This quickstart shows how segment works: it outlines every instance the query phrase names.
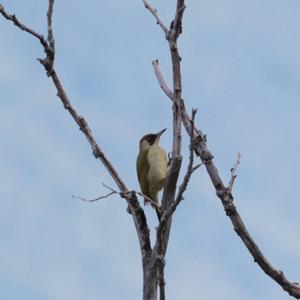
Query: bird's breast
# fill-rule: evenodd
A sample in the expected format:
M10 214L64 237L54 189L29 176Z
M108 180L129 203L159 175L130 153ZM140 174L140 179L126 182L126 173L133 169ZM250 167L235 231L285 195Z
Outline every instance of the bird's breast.
M158 146L153 146L149 149L147 157L149 164L149 168L148 179L152 184L156 184L160 185L163 184L166 177L167 171L167 156L165 150Z

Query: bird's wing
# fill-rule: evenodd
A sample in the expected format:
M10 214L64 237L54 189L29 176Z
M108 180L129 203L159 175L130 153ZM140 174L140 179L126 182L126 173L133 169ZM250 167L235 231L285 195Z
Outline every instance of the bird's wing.
M140 184L141 190L144 195L149 196L149 184L147 176L149 171L149 163L147 158L148 150L140 152L138 156L136 165L138 178Z

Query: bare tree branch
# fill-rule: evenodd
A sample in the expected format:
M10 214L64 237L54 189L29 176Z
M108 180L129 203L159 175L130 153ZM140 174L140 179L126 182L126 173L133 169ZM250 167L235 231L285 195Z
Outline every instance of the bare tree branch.
M285 277L282 271L278 270L271 265L269 261L265 258L247 230L236 208L233 203L233 196L231 192L228 192L221 179L217 169L213 162L213 156L207 147L206 142L206 136L199 129L195 128L194 131L194 137L195 151L205 165L206 169L215 188L217 196L219 197L227 214L232 222L234 229L240 237L247 248L253 257L255 262L257 262L263 271L275 281L286 291L292 296L297 299L300 299L300 285L290 281ZM185 109L184 101L181 106L182 121L188 134L191 135L193 131L191 125L190 118ZM171 94L167 92L169 89L161 88L172 101ZM154 64L155 70L160 72L158 64ZM159 76L158 80L161 85Z
M236 232L242 240L254 259L265 273L275 281L286 291L292 296L300 300L300 285L297 284L290 281L284 276L283 272L277 269L266 259L257 245L246 228L242 219L233 203L233 197L232 193L228 191L223 182L216 167L213 162L213 156L209 150L206 143L206 137L200 130L195 128L194 133L194 140L195 152L201 159L204 164L216 191L216 193L222 203L227 216L230 218ZM192 128L190 124L190 118L183 107L182 113L183 123L189 135L192 134Z
M136 192L137 194L141 196L145 199L147 199L148 202L152 205L160 210L161 210L161 206L156 202L154 201L149 197L145 195L141 192ZM145 204L147 204L146 201Z
M158 282L160 293L160 295L159 300L165 300L165 274L164 276L165 261L164 257L161 256L159 259L158 264L159 264L158 269Z
M145 7L145 8L149 10L156 20L156 23L161 27L164 32L166 37L168 37L169 33L169 31L160 18L158 14L157 9L153 8L149 3L147 0L143 0Z
M229 182L228 189L228 190L231 194L233 187L234 183L237 176L236 172L239 164L240 164L241 154L238 152L236 160L234 163L232 168L231 169L231 178Z
M206 137L202 132L202 131L196 128L192 129L191 120L186 110L183 101L181 108L182 120L186 130L189 135L194 134L194 146L195 152L201 159L204 164L216 191L217 195L221 201L225 210L226 214L230 219L234 227L234 229L241 239L256 262L264 272L280 285L287 292L296 299L300 299L300 285L290 281L284 276L283 272L272 266L270 262L266 259L246 228L242 219L233 203L233 197L232 193L228 191L220 177L219 173L213 162L213 156L207 147L206 141ZM159 67L156 63L153 67L160 72ZM167 92L163 88L163 90L170 99L173 100Z
M44 38L44 36L34 31L34 30L20 22L14 14L11 15L6 12L2 4L0 4L0 12L4 17L5 18L10 21L13 22L14 25L18 27L22 30L30 34L39 40L43 47L46 48L48 47L47 41Z
M74 196L73 194L72 198L76 198L80 200L85 202L89 202L91 203L96 202L103 199L107 198L113 195L114 194L119 194L115 191L113 191L105 195L92 199L86 199L82 197L78 196Z
M171 25L171 30L170 35L172 35L172 29L174 29L174 32L173 32L176 36L176 40L178 37L180 33L181 35L182 31L182 20L184 11L186 7L185 6L185 1L183 0L177 0L177 6L176 10L175 17ZM172 39L172 37L169 38Z
M140 245L141 252L143 260L147 259L151 256L152 252L152 250L150 238L150 231L144 211L142 207L141 207L134 191L129 191L131 192L121 192L121 197L125 198L128 204L129 210L132 215L134 223L138 237Z
M153 61L152 62L155 74L159 84L163 91L170 100L173 101L173 93L171 90L168 86L160 69L159 61L157 59ZM182 99L181 104L181 108L182 120L185 127L189 135L191 135L191 119L186 111L184 102ZM194 136L195 135L196 136L200 135L198 133L198 129L195 128Z
M194 147L195 152L201 159L204 164L216 191L217 195L221 201L225 210L226 214L230 219L236 232L240 237L254 259L265 273L275 281L286 291L292 296L300 300L300 285L297 283L289 281L284 275L282 271L278 270L271 265L269 261L265 258L247 230L236 208L233 203L233 196L231 192L230 183L229 185L229 189L225 187L217 169L213 162L214 157L207 147L206 140L206 136L198 129L195 126L194 130L191 125L191 119L186 111L184 102L182 99L181 110L182 121L188 134L194 136ZM152 62L158 82L163 91L170 100L174 101L174 95L166 83L160 69L158 59ZM234 177L232 186L234 182L236 169L234 170Z
M173 84L173 107L172 105L173 113L173 138L172 155L169 169L162 200L162 208L164 213L167 210L175 200L176 187L181 166L182 159L181 154L181 121L182 123L181 114L182 93L181 72L181 58L178 51L177 40L182 30L181 23L185 6L183 0L178 0L174 20L172 21L168 39L172 62ZM157 238L155 246L158 254L164 256L166 252L168 243L172 219L170 216L165 225L165 230L157 230Z
M174 199L174 195L178 176L180 170L181 162L181 104L183 103L182 98L181 69L180 65L181 63L181 58L179 55L177 44L177 40L182 30L182 20L185 7L184 0L178 0L177 3L175 15L173 21L172 21L170 30L165 30L163 27L165 33L168 32L168 39L172 62L173 84L173 92L167 88L167 85L162 76L158 68L159 64L158 60L152 62L154 67L157 66L156 70L157 70L156 74L159 79L160 84L162 88L166 88L166 92L171 96L172 94L173 106L173 137L172 156L169 170L165 186L162 202L162 206L163 210L166 210L170 203L166 203L166 199ZM146 8L150 11L157 21L157 10L152 7L148 1L142 0ZM172 189L168 191L170 187Z
M162 200L162 209L163 213L167 211L175 200L176 187L181 166L182 159L181 154L181 147L182 143L181 136L181 113L182 95L181 72L181 58L178 51L177 40L182 30L181 23L185 6L183 0L178 0L175 15L170 27L170 31L162 26L168 42L171 56L173 79L173 92L169 91L169 94L173 94L173 104L172 108L173 112L173 137L172 154L166 180ZM164 284L164 264L160 264L165 255L167 249L172 221L172 215L168 219L164 218L164 221L161 220L157 230L156 241L153 252L154 265L158 265L158 270L160 294L163 300L165 296ZM145 6L154 16L157 22L159 23L156 10L152 8L148 1L143 0ZM160 84L162 88L167 87L167 85L161 76ZM152 63L154 65L158 64L158 60ZM159 77L159 72L155 75Z
M157 59L153 61L152 62L152 63L156 77L158 81L160 86L165 94L173 101L173 93L169 88L161 72L159 65L159 60Z
M163 227L167 221L167 220L175 211L177 207L184 198L183 197L184 192L185 192L191 177L194 171L195 171L202 165L200 164L193 166L194 160L194 151L193 142L193 138L191 135L190 140L190 146L189 144L190 152L189 161L186 173L184 177L183 181L178 190L178 192L177 196L175 200L170 206L167 211L166 210L164 214L162 217L162 222L159 224L158 231L163 231L164 229ZM193 121L192 127L194 127L194 120L197 110L193 109L192 114L192 123Z
M94 157L100 159L103 164L110 174L119 188L121 192L128 192L127 188L115 169L107 158L103 151L98 145L93 135L92 134L91 130L83 116L79 116L78 114L72 105L67 95L62 86L60 81L54 68L52 68L50 76L54 83L57 89L58 95L62 102L66 110L70 113L74 120L78 125L81 131L82 131L90 145L91 146Z
M125 184L122 180L113 166L97 143L93 135L89 126L83 116L80 116L72 105L70 100L62 85L58 76L54 68L55 50L55 44L52 27L52 21L54 0L49 0L47 16L48 32L48 37L46 41L42 35L36 32L19 21L15 15L11 15L6 12L3 6L0 3L0 13L8 20L13 22L16 26L32 35L39 40L43 47L47 57L43 59L38 59L39 61L44 67L47 73L47 76L51 78L57 90L57 95L63 103L64 107L70 114L85 136L91 147L94 157L100 160L109 173L120 190L120 194L127 202L134 221L135 226L138 236L141 250L143 258L151 255L152 251L150 239L150 232L144 212L140 205L136 196L135 192L129 192Z
M180 171L182 158L181 155L181 105L182 101L181 67L180 69L181 59L178 51L177 40L182 30L181 23L185 6L183 0L178 0L174 19L171 25L170 31L161 26L167 35L172 61L173 83L173 92L170 91L169 94L173 94L173 138L172 155L165 185L162 201L162 210L166 211L174 200L178 176ZM159 231L160 238L157 237L156 243L155 247L159 256L164 255L167 247L171 224L171 218L169 218L166 227L167 229L163 231L163 236L161 235L162 231ZM157 22L157 11L150 5L148 1L143 0L145 6L154 16ZM162 78L161 83L162 88L168 86ZM152 65L158 65L158 60L155 60ZM159 72L155 74L159 77Z
M173 213L178 205L183 199L183 195L186 190L187 187L193 172L201 166L201 164L197 165L198 166L193 166L194 162L194 151L193 140L194 138L192 134L190 137L190 142L189 149L190 147L189 163L187 169L187 171L184 177L184 179L181 185L180 185L178 193L174 203L173 202L170 208L171 209L172 208L173 212L171 212L171 214ZM194 109L192 111L192 116L191 120L192 124L192 131L193 133L195 118L197 111L198 110ZM173 205L174 207L173 209L172 207Z
M186 174L185 175L182 183L179 188L177 196L174 202L172 202L169 208L165 211L163 215L160 223L157 229L157 236L163 239L163 232L167 229L165 228L168 223L169 218L172 216L175 211L177 207L183 199L183 195L186 190L187 187L191 177L194 171L198 169L201 165L201 164L194 166L193 167L194 159L194 158L193 135L190 138L190 152L189 161ZM192 127L194 127L194 121L197 110L193 109L192 114Z
M162 209L164 213L169 208L174 201L177 183L182 161L181 152L181 105L182 101L181 66L180 68L181 60L178 50L177 44L177 40L181 32L181 23L184 7L184 1L178 0L175 16L170 29L166 37L169 43L172 63L173 81L173 108L172 106L173 114L173 137L172 154L163 194L162 201ZM161 300L165 299L164 263L162 263L167 249L172 221L172 215L168 218L160 221L157 231L156 240L152 255L153 259L151 263L152 265L157 266L157 273L159 280L159 285ZM167 86L163 81L161 85L163 87ZM153 280L153 276L149 278Z
M177 40L182 30L182 18L185 7L184 0L177 0L177 6L175 16L169 31L159 17L156 10L152 9L148 2L143 0L145 6L154 16L157 22L163 30L168 40L172 58L173 80L173 93L167 86L160 72L158 62L153 64L157 78L163 90L173 102L173 145L172 157L164 193L162 206L164 210L171 208L174 200L177 180L181 165L181 119L192 140L195 152L201 159L204 164L214 186L217 195L220 199L226 212L232 223L235 230L242 240L254 259L264 271L268 275L278 283L286 291L295 298L300 299L300 288L299 284L288 281L283 272L273 267L270 263L263 255L247 230L236 208L233 203L233 196L231 192L235 178L235 174L237 166L233 167L231 180L229 184L229 188L225 186L220 177L217 169L213 162L213 156L207 147L205 135L191 124L191 119L186 111L182 97L181 76L180 63L181 59L178 52L177 44ZM11 15L6 12L3 6L0 3L0 13L6 19L22 30L37 38L42 45L47 57L39 60L51 78L56 88L58 96L87 139L92 149L95 158L100 159L114 180L120 191L121 196L126 199L133 217L134 222L137 232L143 257L143 261L148 260L152 262L153 254L158 262L164 257L168 242L171 222L171 218L167 219L169 223L165 226L166 230L157 230L157 239L155 247L153 252L151 247L149 229L144 212L137 199L135 192L129 192L126 186L112 165L96 142L93 136L90 128L84 118L76 113L64 89L54 68L55 48L55 42L53 37L52 20L54 0L49 0L47 17L48 25L48 34L47 41L43 36L19 21L15 15ZM160 276L163 276L164 267L160 271Z
M55 48L55 41L53 36L52 21L53 12L54 0L49 0L48 6L47 19L48 31L48 35L47 39L50 46L54 51Z
M72 198L76 198L85 202L90 202L90 203L94 202L110 197L111 195L118 194L120 195L122 193L118 192L112 188L102 182L102 185L106 188L110 190L111 192L103 196L100 196L96 198L92 199L88 199L78 196L74 196L73 194Z

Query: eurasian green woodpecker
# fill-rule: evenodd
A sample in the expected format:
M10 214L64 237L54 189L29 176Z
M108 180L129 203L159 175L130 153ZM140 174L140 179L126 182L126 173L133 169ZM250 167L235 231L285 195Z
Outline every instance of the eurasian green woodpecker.
M165 131L167 129L163 129L163 130L155 134L148 134L142 137L139 143L139 152L136 163L137 173L138 178L142 193L146 196L150 198L154 202L158 203L158 192L163 188L165 181L167 173L167 155L165 150L159 146L159 141L161 136ZM152 205L156 210L159 220L160 218L160 213L157 207L152 204ZM145 197L145 203L150 202Z

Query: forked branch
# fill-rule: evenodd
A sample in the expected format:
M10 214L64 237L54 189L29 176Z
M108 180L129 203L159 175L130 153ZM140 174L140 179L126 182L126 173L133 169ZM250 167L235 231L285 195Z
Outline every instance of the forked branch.
M237 173L237 169L240 163L241 156L242 155L238 152L236 160L233 165L233 166L230 171L231 171L231 178L228 185L228 190L231 194L233 187L234 183L237 176L236 171Z
M145 8L149 10L156 20L156 22L162 29L165 33L165 36L168 37L169 33L169 31L167 27L166 27L161 19L158 14L158 11L150 5L148 1L147 0L143 0L145 7Z
M206 138L202 131L192 126L191 118L186 111L183 99L181 99L181 115L184 126L188 134L193 137L194 152L201 158L202 162L205 166L215 189L217 195L222 203L227 216L230 218L236 232L240 237L254 259L265 273L275 281L286 291L292 296L297 299L300 299L300 285L297 283L289 281L281 271L273 267L270 262L266 259L253 239L247 230L233 202L232 187L237 174L235 174L239 161L239 159L233 168L230 182L228 187L225 186L213 161L214 157L207 147ZM173 103L178 101L178 97L176 97L176 93L169 88L161 72L158 59L152 62L158 82L163 91L166 95ZM184 7L184 1L177 1L177 7Z
M181 129L182 120L181 117L182 89L181 78L181 59L179 55L177 44L177 40L182 30L181 22L182 20L184 9L184 1L178 0L174 18L169 29L168 30L159 17L156 9L153 8L147 0L142 0L145 6L155 18L162 29L169 44L172 64L173 84L173 104L172 108L173 114L173 138L172 153L162 199L162 207L163 217L175 201L176 188L182 160L181 151L182 144ZM164 257L167 249L172 221L172 214L160 220L157 232L155 245L153 251L154 264L158 266L159 287L161 300L165 300L164 265ZM161 86L165 86L163 82Z
M175 199L171 204L169 208L165 211L163 215L160 223L157 230L157 234L158 240L163 239L163 234L169 221L169 220L172 216L180 203L184 198L183 199L184 192L185 192L190 181L192 174L202 165L200 164L194 166L194 153L193 138L191 135L190 142L190 146L189 144L190 151L188 167L182 183L179 187L177 195ZM195 117L197 110L192 109L192 127L194 127ZM163 240L159 242L163 243Z
M35 31L29 27L20 22L17 17L13 14L8 14L5 10L2 4L0 4L0 12L3 16L6 19L12 22L16 26L20 29L28 33L38 39L44 48L44 49L48 47L48 44L43 35L40 34Z
M175 195L177 183L182 161L181 152L182 143L181 130L182 117L181 116L182 91L181 74L181 60L178 49L177 42L179 36L182 31L181 23L185 6L183 0L178 0L174 18L171 24L167 38L171 56L173 80L173 104L172 108L173 112L173 140L171 161L166 180L162 201L162 208L163 212L167 211L175 200ZM158 255L164 257L166 252L168 243L172 219L170 216L165 222L160 222L159 228L163 225L163 230L157 230L157 238L155 248L157 251ZM147 2L146 8L151 12L156 10Z
M189 161L188 165L187 170L182 183L179 187L177 196L174 202L171 206L169 210L170 210L169 214L173 214L180 202L184 199L183 196L185 192L190 181L192 174L202 165L200 164L194 166L194 144L193 146L194 139L193 135L190 136L189 153ZM192 111L191 125L193 130L194 126L195 118L197 111L198 110L194 109Z

